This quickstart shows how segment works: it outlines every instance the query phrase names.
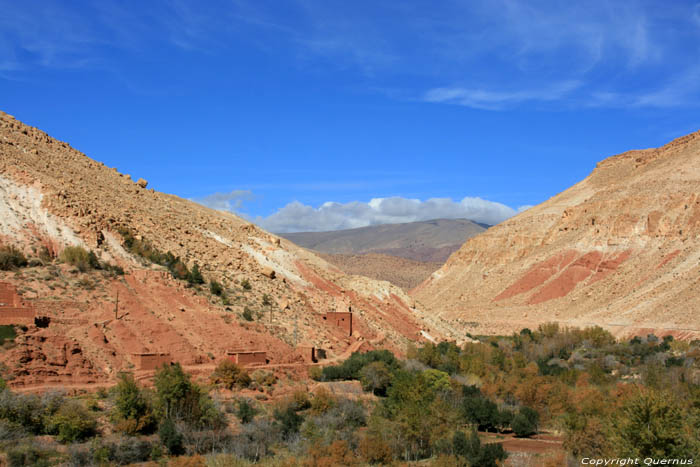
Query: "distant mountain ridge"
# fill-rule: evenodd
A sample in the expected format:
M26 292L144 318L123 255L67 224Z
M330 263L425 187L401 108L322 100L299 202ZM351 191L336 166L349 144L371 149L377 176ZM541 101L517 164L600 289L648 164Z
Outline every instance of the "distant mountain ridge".
M302 247L329 254L359 255L373 253L402 257L413 261L442 263L468 239L486 230L490 226L465 219L435 219L399 224L385 224L345 230L318 232L283 233L279 235Z

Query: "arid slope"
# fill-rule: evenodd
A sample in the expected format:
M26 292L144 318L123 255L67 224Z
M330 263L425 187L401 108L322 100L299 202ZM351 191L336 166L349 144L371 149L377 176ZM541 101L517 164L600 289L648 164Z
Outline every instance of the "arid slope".
M124 266L127 275L113 278L96 272L81 273L63 265L36 265L19 273L0 271L0 280L17 285L24 299L52 320L48 328L31 327L17 339L16 347L0 354L0 360L13 370L13 385L80 384L111 380L120 369L133 368L133 352L170 352L176 360L189 365L215 364L230 349L267 350L271 364L300 362L294 343L326 348L331 358L359 345L384 345L401 352L409 340L420 339L422 328L437 336L450 336L451 329L413 305L412 300L398 287L362 277L347 276L312 253L228 213L212 210L178 197L153 191L130 177L89 158L63 143L0 112L0 243L18 245L30 257L45 247L54 255L70 244L94 250L101 260ZM176 280L162 269L124 251L120 229L127 229L163 252L169 251L182 258L190 268L197 262L206 279L217 279L227 288L231 304L225 305L204 287L199 292ZM351 338L320 320L320 312L354 309L356 331ZM251 323L240 318L246 307L261 317ZM114 319L117 292L119 296L120 319ZM247 280L251 285L250 289L241 286Z
M689 337L700 335L700 131L676 140L660 148L627 152L602 161L588 177L571 188L468 241L436 272L413 292L418 301L434 313L472 332L508 332L547 321L576 325L599 324L621 335L651 330Z
M422 282L440 267L443 263L415 261L392 255L371 253L359 255L341 254L327 254L319 253L319 256L348 274L360 275L379 280L385 280L406 290L410 290Z

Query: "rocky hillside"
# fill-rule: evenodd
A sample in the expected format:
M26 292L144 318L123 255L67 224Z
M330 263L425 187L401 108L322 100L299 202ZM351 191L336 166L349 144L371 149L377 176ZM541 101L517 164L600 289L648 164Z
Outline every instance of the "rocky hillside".
M375 253L401 257L414 261L442 263L468 239L484 231L488 226L465 219L438 219L425 221L397 224L386 224L338 231L286 233L281 235L300 246L323 253L356 255L360 254Z
M406 290L412 289L429 277L434 271L441 267L443 263L416 261L396 256L371 253L359 255L339 254L329 254L319 253L319 256L348 274L360 275L379 280L385 280Z
M650 331L672 333L678 336L700 336L700 136L700 131L678 139L660 148L627 152L602 161L588 177L571 188L468 241L450 257L446 264L415 290L414 297L434 313L459 323L472 332L506 332L548 321L578 325L599 324L619 334Z
M330 358L361 346L387 346L401 352L409 340L419 339L424 329L437 336L450 336L452 330L417 307L402 290L388 283L346 275L312 253L228 213L212 210L178 197L148 189L146 180L135 180L88 157L61 142L0 112L0 246L15 245L31 258L30 267L14 271L0 271L0 281L16 285L24 301L51 320L48 327L29 326L16 340L15 347L1 352L0 359L11 371L12 385L89 384L112 379L118 370L134 368L134 352L170 352L174 359L192 367L192 372L216 363L230 349L266 350L271 364L294 364L301 361L296 345L326 348ZM94 251L100 262L124 268L123 277L104 270L82 271L56 260L70 244ZM190 272L196 263L206 283L193 288L148 258L171 252ZM355 332L351 338L321 320L320 313L350 307L355 314ZM210 291L208 281L220 282L225 299ZM130 241L140 248L128 247Z

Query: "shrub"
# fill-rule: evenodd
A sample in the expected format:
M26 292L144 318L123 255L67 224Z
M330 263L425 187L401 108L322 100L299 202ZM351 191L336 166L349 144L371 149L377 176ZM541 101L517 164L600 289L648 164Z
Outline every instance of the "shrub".
M119 381L115 388L116 396L114 411L114 418L117 423L117 430L131 435L152 433L155 429L157 424L153 411L141 388L137 384L131 374L122 372L119 376Z
M521 407L518 414L513 419L512 424L512 428L516 436L523 437L531 436L537 432L537 424L539 419L539 415L535 410L528 407Z
M184 421L188 425L201 428L211 428L220 427L223 423L223 416L208 395L202 391L200 387L191 381L189 376L184 372L179 364L165 366L155 374L155 383L157 404L161 417Z
M81 404L75 401L71 401L62 405L56 414L50 420L48 426L48 431L56 434L59 442L66 443L70 443L84 440L95 435L97 427L97 422L92 414Z
M234 389L235 387L244 388L250 386L251 379L249 375L246 371L230 360L226 359L219 364L211 376L212 383L220 385L230 390Z
M13 325L2 325L0 328L0 345L4 344L5 341L13 341L17 335ZM0 385L0 390L5 388L1 385Z
M253 371L251 375L252 380L260 386L273 386L277 382L277 378L273 372L261 369Z
M254 420L250 423L243 425L240 434L236 436L232 445L233 450L237 456L247 459L253 462L258 462L262 458L269 454L272 446L279 440L280 433L278 424L272 424L268 419ZM224 464L228 466L232 464Z
M176 425L170 417L164 419L159 428L158 433L161 442L168 450L171 455L177 456L183 454L185 452L182 434L178 431Z
M262 305L265 306L269 306L273 303L271 298L270 295L266 294L264 294L262 298Z
M92 443L88 453L84 449L74 448L69 451L73 465L91 465L94 463L98 465L130 465L136 463L145 462L151 459L151 455L154 450L154 445L149 441L141 438L131 437L119 437L112 441L100 440L96 440Z
M497 467L499 463L507 458L507 454L500 443L493 443L482 445L478 437L476 430L473 430L468 438L462 431L457 431L453 437L453 451L458 456L466 459L470 465L484 467Z
M192 268L187 279L190 284L199 285L204 284L205 281L200 271L199 266L196 262Z
M252 287L248 279L244 279L241 281L241 285L243 289L247 290L251 290Z
M254 318L252 310L246 306L245 308L244 306L244 310L242 313L242 317L247 321L253 321Z
M28 263L26 258L22 251L11 245L0 247L0 270L11 270L22 267L26 266Z
M237 407L234 414L238 417L242 424L246 424L252 422L254 418L258 411L253 405L250 400L244 398L240 398L237 403Z
M10 467L30 466L35 467L47 467L55 463L51 460L58 455L56 452L43 448L32 443L32 444L27 443L12 448L7 451L7 459Z
M324 387L320 387L316 392L311 402L312 413L317 414L322 414L327 412L334 407L337 406L337 399L329 390Z
M393 461L392 448L378 435L367 435L360 440L358 448L362 459L371 464L389 464Z
M156 264L166 267L174 278L181 280L190 280L190 272L186 266L179 257L174 256L171 252L163 253L153 246L146 240L126 228L119 228L119 232L123 239L123 247L131 253Z
M210 292L214 295L218 296L222 296L224 291L223 287L220 283L215 280L211 279L213 280L210 280Z
M59 259L66 264L70 264L76 267L81 271L84 272L90 269L98 269L100 266L99 262L94 252L86 250L85 248L78 246L68 246L63 250L59 256Z
M279 423L281 432L285 439L289 439L292 435L297 433L304 419L296 411L293 405L289 405L285 408L277 408L274 412L274 418Z
M382 396L386 395L386 391L391 383L391 374L385 363L381 361L375 361L364 366L360 371L360 379L364 391L372 391L375 395Z
M327 381L334 380L342 380L359 379L362 368L373 362L383 362L387 368L393 371L399 367L398 362L392 353L387 350L375 350L364 353L355 352L346 360L341 365L335 366L328 366L323 368L323 379Z

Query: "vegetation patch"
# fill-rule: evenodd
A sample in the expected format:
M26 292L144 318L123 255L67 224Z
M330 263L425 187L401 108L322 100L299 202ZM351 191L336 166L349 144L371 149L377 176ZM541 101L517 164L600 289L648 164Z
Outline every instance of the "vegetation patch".
M0 248L0 270L6 270L4 271L12 270L27 266L28 262L23 252L12 245L2 245Z

